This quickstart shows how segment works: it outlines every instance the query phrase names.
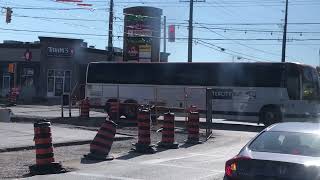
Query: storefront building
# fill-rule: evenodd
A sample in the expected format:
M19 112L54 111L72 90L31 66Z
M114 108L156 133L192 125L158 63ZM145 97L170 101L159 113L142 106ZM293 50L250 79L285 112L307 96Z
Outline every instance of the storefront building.
M5 97L11 88L16 87L19 89L19 100L25 103L38 102L58 103L62 94L67 94L72 93L72 95L83 96L84 94L84 90L86 67L89 62L106 61L108 52L105 50L101 50L92 48L88 48L86 44L80 39L55 38L51 37L39 37L40 41L31 43L10 41L6 41L0 45L0 96ZM113 54L113 61L122 61L122 52L120 51Z

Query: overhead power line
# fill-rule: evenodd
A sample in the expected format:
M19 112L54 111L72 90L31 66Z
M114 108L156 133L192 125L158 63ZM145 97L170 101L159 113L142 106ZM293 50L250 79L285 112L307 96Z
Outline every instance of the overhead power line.
M220 34L214 31L213 30L201 25L202 24L196 23L197 24L204 28L208 29L211 32L215 34L228 40L232 41L237 44L253 50L263 53L279 57L280 56L282 55L278 54L274 53L259 49L255 48L239 42L235 40L232 40L223 35Z
M101 37L107 37L107 34L100 34L84 33L64 32L50 31L36 30L16 29L4 28L0 28L0 30L6 31L21 32L41 33L49 33L56 34L73 35L94 36ZM241 38L231 38L227 39L223 38L209 38L195 37L194 40L214 41L228 41L232 40L239 41L281 41L281 39L279 38ZM294 38L290 39L289 37L288 42L293 41L320 41L320 38L305 38L301 39L297 38ZM177 40L186 40L189 38L185 37L176 37ZM116 38L123 38L122 34L121 36L113 36ZM162 39L164 38L158 37L151 36L154 38ZM139 37L142 38L143 38L143 36Z
M26 18L41 19L46 19L59 20L74 21L78 21L93 22L106 22L106 20L89 19L71 18L65 18L51 17L37 16L33 16L21 15L13 14L13 16L17 17Z
M203 41L198 41L197 43L204 46L219 52L233 56L239 57L243 59L246 59L252 61L258 62L265 61L270 61L268 60L264 60L254 56L249 55L242 53L227 49L223 48L207 42ZM255 58L256 59L251 59L251 58ZM245 56L247 57L244 57Z

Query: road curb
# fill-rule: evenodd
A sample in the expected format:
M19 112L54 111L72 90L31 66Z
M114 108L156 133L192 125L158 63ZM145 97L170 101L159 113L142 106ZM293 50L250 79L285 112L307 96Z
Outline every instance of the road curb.
M82 145L89 144L93 141L91 140L83 140L81 141L72 141L57 143L53 143L53 147L64 147L71 146ZM26 150L31 150L35 149L35 148L34 144L33 146L24 146L20 147L4 148L0 149L0 153L11 152L21 151ZM116 137L115 136L114 141L121 141L133 139L135 137L126 136L128 137Z

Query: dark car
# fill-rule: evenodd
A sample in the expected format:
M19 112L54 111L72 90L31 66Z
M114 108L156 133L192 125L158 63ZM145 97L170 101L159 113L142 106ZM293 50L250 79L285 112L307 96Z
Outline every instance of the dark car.
M225 180L290 180L320 180L320 124L316 123L295 123L284 123L276 124L265 129L254 138L233 158L227 161L225 165Z

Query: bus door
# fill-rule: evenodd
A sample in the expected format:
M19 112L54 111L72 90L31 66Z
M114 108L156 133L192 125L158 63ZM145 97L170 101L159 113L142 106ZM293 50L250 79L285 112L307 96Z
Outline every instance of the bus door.
M186 98L186 107L195 106L199 109L201 110L205 110L206 108L206 88L204 87L188 87L185 92Z

